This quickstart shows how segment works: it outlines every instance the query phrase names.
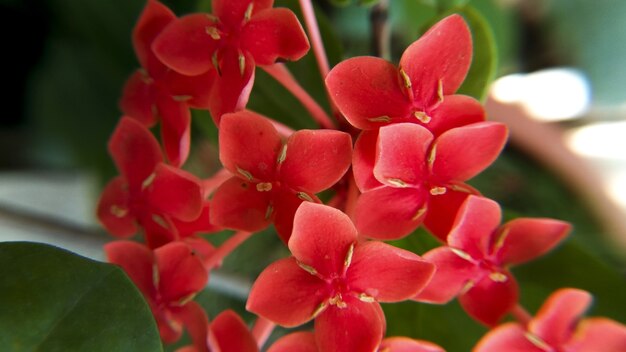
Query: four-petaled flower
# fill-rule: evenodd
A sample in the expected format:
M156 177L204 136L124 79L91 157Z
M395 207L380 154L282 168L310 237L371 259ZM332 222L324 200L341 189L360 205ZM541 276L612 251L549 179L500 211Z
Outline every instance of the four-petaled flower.
M294 213L302 201L321 202L315 195L337 183L349 168L352 148L350 136L346 133L333 130L303 130L293 133L284 144L276 129L266 118L248 111L223 115L219 133L220 159L226 169L233 173L234 177L224 182L216 191L212 199L211 218L215 224L228 228L253 232L261 230L273 222L280 237L287 242L291 233Z
M557 352L561 351L574 352L621 352L626 351L626 326L607 318L597 317L581 319L582 314L587 310L591 303L592 297L588 292L577 289L566 288L558 290L549 297L540 309L535 317L525 326L515 322L510 322L493 329L481 339L473 351L480 352L506 351L513 352Z
M219 74L210 92L209 108L214 120L218 126L222 114L243 109L247 102L253 83L255 65L269 65L275 63L278 58L297 60L306 54L309 48L308 40L296 16L291 10L284 8L272 8L273 0L213 0L212 4L213 14L193 14L182 17L168 25L156 39L152 46L157 57L170 68L182 74L192 76L204 74L213 70Z
M508 269L509 266L524 263L546 253L556 246L570 231L571 225L562 221L544 218L519 218L508 222L500 227L501 213L499 205L490 199L470 195L461 208L447 240L447 246L438 247L424 254L424 258L437 265L437 271L428 286L417 296L416 300L437 303L445 303L459 295L459 301L470 316L487 325L494 325L518 302L518 284Z
M358 242L356 229L347 215L336 209L319 204L304 202L298 209L295 216L293 230L288 246L293 256L273 263L264 270L253 285L247 304L248 310L286 327L297 326L315 318L315 331L317 346L324 351L372 351L379 345L384 335L385 318L379 302L398 302L416 295L427 283L434 271L434 266L422 260L418 255L381 242Z

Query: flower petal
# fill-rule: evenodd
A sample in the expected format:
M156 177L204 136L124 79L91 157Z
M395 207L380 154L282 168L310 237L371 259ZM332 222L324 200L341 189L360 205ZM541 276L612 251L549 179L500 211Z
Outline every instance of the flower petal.
M191 118L190 112L188 106L184 103L176 101L172 96L163 92L158 92L156 105L161 118L161 135L166 155L170 163L175 166L181 166L186 160L189 154L190 144Z
M488 276L484 277L465 293L459 296L459 302L465 310L471 317L484 324L489 326L493 326L500 320L514 307L518 300L518 284L512 275L507 272L502 272L498 274L505 274L507 278L503 281L494 281Z
M207 32L207 28L216 25L206 14L197 13L181 17L167 25L152 43L152 49L158 59L170 68L181 74L190 76L194 76L202 74L213 68L212 60L212 56L216 49L219 41L214 39Z
M375 166L374 169L374 174L378 181L393 187L405 187L409 185L415 186L423 184L427 173L427 153L433 139L432 134L425 128L419 125L408 123L400 123L382 127L379 131L378 144Z
M484 336L480 340L473 350L475 352L492 352L496 351L519 352L545 352L545 350L536 346L525 337L526 332L523 327L516 323L509 322L499 326L491 330Z
M284 336L279 339L270 346L267 352L318 352L315 336L312 332L304 331L298 331Z
M294 216L299 206L304 200L293 191L284 187L282 187L274 192L273 191L272 208L272 216L277 234L286 245L293 231ZM322 203L315 195L307 194L307 195L314 203Z
M259 350L255 341L245 322L232 310L225 310L212 320L210 328L218 344L221 351L254 352Z
M410 79L415 100L425 107L432 105L439 99L439 85L441 85L441 95L451 95L458 89L465 78L472 59L472 40L470 30L461 16L456 14L447 17L440 21L432 27L420 38L408 47L403 54L400 61L400 66Z
M430 112L431 120L425 127L429 129L436 137L440 135L444 132L450 129L484 121L485 119L485 110L479 101L471 97L463 95L451 95L445 97L444 101L439 104L435 109Z
M135 234L138 230L135 222L135 218L128 207L129 205L129 196L125 180L120 175L109 182L103 191L100 197L97 208L97 217L109 233L118 237L127 238Z
M479 260L489 256L489 246L493 235L497 229L501 221L501 209L497 202L487 198L470 195L460 208L451 232L448 236L447 241L449 246L463 251L470 255L473 258Z
M175 352L182 352L186 351L193 352L209 352L207 343L209 323L208 318L203 308L199 304L194 301L190 301L180 308L176 309L176 316L184 325L193 342L193 347L189 346L187 350L182 351L179 349Z
M172 242L158 248L154 251L155 261L158 268L159 278L158 282L159 290L162 298L165 302L178 303L187 299L204 288L208 281L208 272L205 268L202 262L194 253L191 247L182 242Z
M612 320L605 318L590 318L580 322L574 337L571 341L566 344L567 350L584 352L585 351L619 352L626 351L626 326Z
M142 124L149 127L155 124L157 120L153 110L154 104L154 86L149 77L141 70L136 70L126 82L123 88L122 96L119 102L120 108L124 114L137 120Z
M212 0L212 8L213 14L219 18L219 20L231 28L238 29L241 25L245 18L246 11L248 11L248 7L251 6L252 11L250 15L252 17L261 11L273 7L273 0Z
M153 281L153 252L145 246L139 243L131 241L113 241L104 245L104 250L108 262L118 265L122 268L137 287L149 301L155 299L155 285Z
M157 164L163 160L158 142L148 129L135 120L129 117L122 117L108 143L108 149L117 167L120 172L128 182L131 193L140 189L142 184L154 171Z
M470 194L479 195L481 194L470 186L463 184L458 186L459 190L455 190L451 188L447 188L446 193L435 196L429 197L428 207L428 211L424 220L425 227L436 237L440 240L445 243L449 234L452 229L460 208Z
M574 333L575 325L577 321L584 313L592 303L592 295L583 290L566 288L558 290L551 295L542 306L528 326L528 331L536 335L549 344L555 346L563 344L569 340Z
M446 352L443 348L433 343L428 341L412 339L407 337L389 337L384 339L383 340L378 351L387 352Z
M315 312L323 301L329 298L330 293L325 286L325 282L305 271L298 265L295 258L289 257L272 263L261 273L253 285L246 306L247 310L264 317L284 327L292 327L300 325L312 319Z
M152 51L151 46L154 40L157 36L168 24L176 19L176 15L167 7L158 1L154 0L148 0L133 30L132 39L134 49L138 59L142 67L148 70L151 75L162 73L165 68L161 62L156 57Z
M307 37L296 15L290 10L286 8L274 8L259 12L243 27L241 35L241 48L251 54L257 65L269 65L275 63L278 58L294 61L299 59L307 53L310 47Z
M346 279L352 290L364 293L380 302L399 302L410 298L416 295L424 288L431 278L435 270L435 266L411 252L377 241L362 242L355 247L351 264L346 274Z
M365 130L376 129L397 119L404 121L411 112L411 103L402 92L399 80L397 68L391 63L383 59L374 57L355 57L341 62L332 69L326 78L326 85L330 95L339 110L351 124L357 128Z
M298 261L315 269L320 276L327 278L343 272L344 262L349 249L357 240L357 232L352 222L348 216L339 210L325 205L308 202L303 202L295 213L293 231L288 243L289 249Z
M339 181L350 166L351 160L352 141L350 135L344 132L329 130L300 130L289 137L285 147L284 154L279 155L279 160L283 160L280 166L280 178L285 184L294 189L301 190L311 193L318 193L329 188Z
M374 351L381 341L384 335L385 325L383 312L379 304L375 302L371 303L363 302L353 297L346 297L347 308L339 308L335 306L331 306L315 319L315 332L317 343L320 351L331 352L343 352L347 351L356 352L365 352Z
M506 125L496 122L481 122L448 130L435 140L433 147L436 151L432 165L432 172L440 182L458 181L463 182L477 175L491 164L496 159L506 143L508 133Z
M158 248L168 243L178 239L178 233L170 217L166 215L145 212L139 219L139 223L143 227L145 240L147 246L152 249Z
M183 221L191 221L199 217L203 204L202 191L200 181L193 175L180 169L162 163L156 166L153 181L145 186L148 202L158 210L158 212L166 214Z
M369 237L382 240L389 240L401 238L411 233L423 222L424 216L427 210L426 205L428 197L424 191L420 189L410 188L400 188L384 187L364 193L358 198L355 213L355 224L360 234Z
M270 204L270 195L266 192L260 192L255 189L255 185L242 180L238 177L233 177L222 184L215 192L212 199L212 206L210 210L210 217L215 225L226 228L254 232L264 229L270 224L270 217L268 216L268 207Z
M209 99L209 109L212 117L216 125L219 127L222 114L230 113L244 109L248 101L254 81L255 73L255 62L248 52L241 53L231 50L225 50L219 61L220 70L221 74L217 77L211 91Z
M169 69L162 79L163 83L174 98L179 101L182 101L190 107L198 109L208 109L210 102L210 95L213 84L217 78L217 74L216 70L210 70L203 74L195 76L187 76L179 74Z
M354 176L356 184L360 191L364 192L383 186L375 177L373 172L375 163L378 137L378 130L373 130L371 131L363 131L358 137L354 147L352 166Z
M188 221L184 221L173 219L173 222L178 231L181 238L185 238L190 237L197 234L202 234L218 232L221 228L211 223L210 214L210 210L211 206L209 201L204 201L202 207L200 215L194 220Z
M463 289L468 282L474 280L479 273L475 264L463 258L456 254L448 247L443 246L434 249L424 254L423 259L436 265L436 270L432 278L428 284L414 299L421 302L444 304L456 297Z

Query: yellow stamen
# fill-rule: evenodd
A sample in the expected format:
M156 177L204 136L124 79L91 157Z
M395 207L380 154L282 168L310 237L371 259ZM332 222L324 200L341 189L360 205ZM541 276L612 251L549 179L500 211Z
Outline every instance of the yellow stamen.
M353 254L355 245L356 244L352 243L349 248L345 258L344 261L344 269L346 269L350 266L352 259Z
M498 272L493 272L489 274L489 277L492 281L501 283L506 282L508 278L507 277L505 274Z
M394 186L400 188L404 188L408 187L407 183L402 180L395 178L390 178L386 180L388 182Z
M383 115L385 116L381 116L372 118L368 118L367 120L373 122L391 122L391 118L389 116Z
M144 190L150 186L154 180L156 176L156 174L155 173L151 173L142 183L142 190Z
M208 35L213 39L216 40L220 40L221 38L221 36L218 29L215 27L211 26L207 26L205 30Z
M425 124L427 124L431 121L431 117L426 114L425 112L419 111L415 111L414 113L414 117L418 119L421 122Z
M446 193L446 188L444 187L434 187L430 189L430 194L434 196L438 195L442 195Z
M248 171L245 170L238 167L237 166L237 171L242 175L249 181L251 181L253 178L252 174Z
M403 81L405 88L409 89L412 88L412 82L411 84L410 78L406 72L401 68L399 71Z
M282 148L277 160L277 163L280 164L285 161L287 152L287 144L284 144Z
M313 267L305 264L299 261L297 261L298 266L310 274L315 276L317 273L316 269Z
M308 193L302 192L297 192L297 197L305 201L313 202L313 201L312 197L307 194Z
M266 192L271 190L272 188L272 183L268 182L263 182L256 184L256 187L257 191L262 192Z
M128 209L120 207L116 205L112 205L110 208L110 213L119 218L121 218L127 215L128 213Z

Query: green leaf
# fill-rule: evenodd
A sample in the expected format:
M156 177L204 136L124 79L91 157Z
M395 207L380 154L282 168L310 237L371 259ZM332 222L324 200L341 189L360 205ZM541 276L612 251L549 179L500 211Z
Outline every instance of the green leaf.
M162 351L160 339L153 317L141 294L120 268L109 264L96 262L48 245L23 242L0 243L0 347L5 351Z
M469 95L479 100L483 100L486 96L488 87L492 80L494 79L497 67L497 53L494 36L489 25L480 13L470 6L465 6L460 12L468 22L472 31L474 52L472 64L467 76L458 93Z

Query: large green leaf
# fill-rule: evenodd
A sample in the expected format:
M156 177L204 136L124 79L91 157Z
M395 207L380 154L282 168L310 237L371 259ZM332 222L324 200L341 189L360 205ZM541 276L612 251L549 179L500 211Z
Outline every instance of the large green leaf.
M96 262L48 245L23 242L0 243L0 346L3 351L162 351L162 347L156 325L149 308L136 288L120 268L113 265Z

